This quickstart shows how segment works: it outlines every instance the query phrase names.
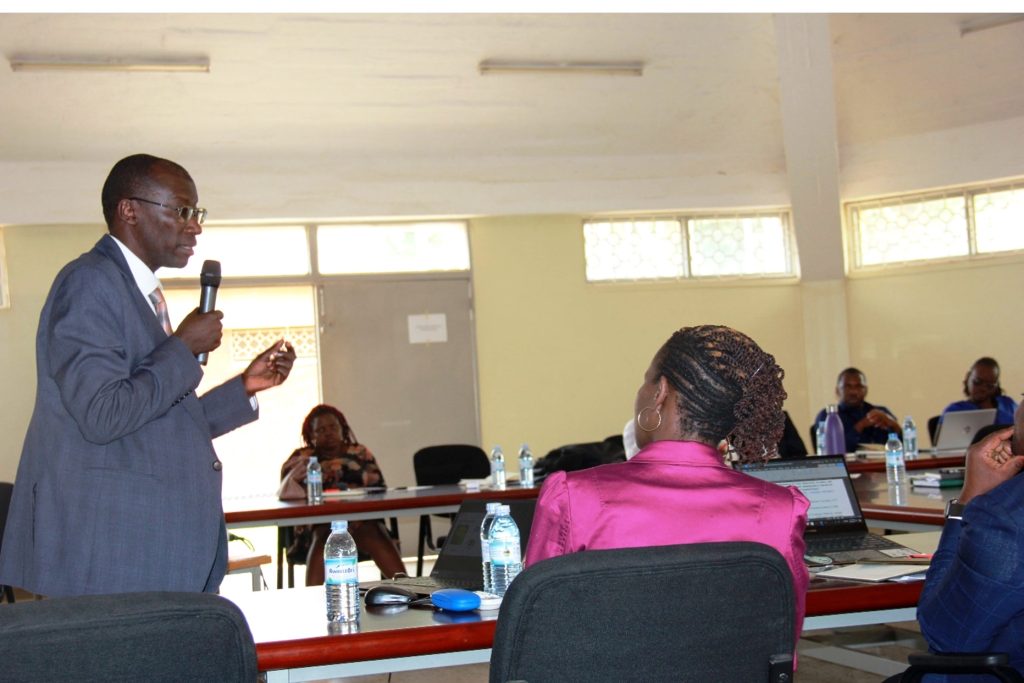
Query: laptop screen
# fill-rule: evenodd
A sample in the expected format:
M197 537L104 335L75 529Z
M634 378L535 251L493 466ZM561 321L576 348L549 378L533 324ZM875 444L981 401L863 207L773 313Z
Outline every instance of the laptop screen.
M440 551L431 574L434 578L456 578L481 576L481 562L480 529L486 510L486 503L495 501L467 500L461 504L444 543ZM519 530L521 551L524 556L528 540L537 499L524 499L504 500L498 499L501 503L510 505L510 512Z
M960 411L947 413L942 416L936 436L936 449L942 451L962 451L967 449L973 439L974 435L978 430L995 422L996 414L996 409L979 409L981 410Z
M763 464L740 464L738 469L756 478L778 484L797 487L810 502L806 533L829 533L847 531L866 531L866 526L843 456L811 456L813 457L771 460Z

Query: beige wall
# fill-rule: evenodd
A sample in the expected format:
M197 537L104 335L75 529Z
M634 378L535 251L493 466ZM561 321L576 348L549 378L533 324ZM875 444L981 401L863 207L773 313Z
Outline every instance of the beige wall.
M1019 402L1024 384L1024 356L1020 351L1024 320L1018 311L1017 296L1024 288L1024 257L1008 257L964 265L933 266L909 270L899 274L848 279L847 285L849 312L851 361L869 375L869 399L887 406L901 418L912 413L922 431L928 417L938 414L949 402L962 399L962 381L970 365L980 356L994 356L1002 368L1001 382L1006 393Z
M63 265L92 246L105 230L102 226L47 226L5 227L4 233L9 271L11 307L0 311L0 373L3 388L0 392L0 481L13 481L23 439L30 417L35 394L35 336L41 307L54 277Z
M528 440L539 455L565 443L599 439L619 431L631 413L634 393L654 352L676 327L702 323L724 323L748 333L776 357L786 370L787 406L806 442L807 425L832 387L809 386L807 357L840 357L830 349L811 348L815 330L805 331L805 306L814 306L805 287L794 284L696 284L692 283L592 285L585 282L580 217L571 215L478 218L471 222L477 325L482 428L485 447L500 442L508 451ZM1024 258L1007 258L965 266L931 266L898 274L846 279L849 361L869 374L870 398L889 406L901 418L907 411L923 422L960 395L960 383L969 364L980 355L993 355L1003 364L1003 385L1016 399L1024 385L1024 360L1017 351L1017 341L1024 333L1024 323L1014 310L1015 293L1024 290ZM100 226L23 226L5 228L13 307L0 311L0 376L4 377L0 401L0 481L14 477L35 390L34 339L39 311L53 277L62 265L90 247L103 231ZM810 327L819 316L806 316Z
M788 408L797 415L807 414L800 286L796 285L699 285L694 283L593 285L585 282L580 216L519 216L473 220L471 227L474 287L476 302L482 429L486 448L498 442L507 450L527 440L538 454L567 443L596 440L620 431L632 412L634 394L654 353L676 328L693 324L722 323L741 329L774 354L787 372Z

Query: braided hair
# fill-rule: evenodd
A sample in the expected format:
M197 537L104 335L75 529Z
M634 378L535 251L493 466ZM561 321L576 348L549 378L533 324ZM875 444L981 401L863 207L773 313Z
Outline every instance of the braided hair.
M680 329L673 334L658 353L656 367L677 392L681 434L696 436L705 443L716 444L726 438L744 462L763 461L775 455L784 429L783 402L787 396L782 384L784 372L772 355L764 351L748 336L726 326L705 325Z
M306 417L303 422L301 430L303 442L308 447L313 447L313 423L316 418L325 415L332 415L337 418L341 426L341 433L343 445L356 445L359 443L353 431L350 427L344 415L335 407L325 404L321 404L314 407Z

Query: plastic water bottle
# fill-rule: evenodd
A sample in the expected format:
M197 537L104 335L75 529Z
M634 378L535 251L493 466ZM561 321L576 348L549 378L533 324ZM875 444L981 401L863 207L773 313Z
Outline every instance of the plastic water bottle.
M493 489L506 489L506 477L504 456L502 448L496 444L491 451L491 463L492 485Z
M829 455L842 455L846 453L846 444L844 427L838 413L838 407L835 403L827 406L827 412L825 421L824 450L824 454Z
M815 451L817 455L825 455L825 420L822 420L817 423L815 435L816 437L816 447Z
M510 514L510 509L508 505L501 505L496 515L488 536L489 556L491 567L491 592L502 597L511 583L520 572L522 568L520 544L520 534L517 526Z
M326 541L324 551L324 566L327 618L329 622L351 622L358 621L360 612L358 584L357 550L354 540L348 531L348 523L344 520L336 520L331 522L331 532Z
M896 432L890 432L885 448L885 455L887 479L889 485L898 485L906 482L906 472L904 456L903 445Z
M489 547L489 539L490 531L497 513L502 504L495 502L491 502L486 504L486 513L481 525L480 532L482 564L483 580L483 592L493 593L492 586L491 565Z
M524 443L520 446L519 455L520 485L524 487L534 487L534 461L533 456L528 444Z
M908 460L913 460L917 458L919 454L917 436L917 429L912 417L909 415L905 417L903 424L903 435L904 457Z
M308 504L319 504L323 502L323 494L322 469L316 456L310 456L307 466L306 487Z

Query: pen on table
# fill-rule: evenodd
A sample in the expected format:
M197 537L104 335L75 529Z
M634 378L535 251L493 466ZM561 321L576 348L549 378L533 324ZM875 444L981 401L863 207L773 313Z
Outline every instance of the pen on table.
M916 553L914 554L910 554L908 557L912 559L933 559L933 553Z

